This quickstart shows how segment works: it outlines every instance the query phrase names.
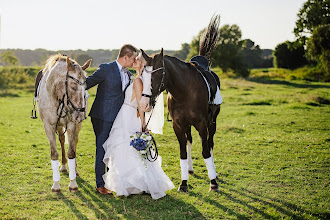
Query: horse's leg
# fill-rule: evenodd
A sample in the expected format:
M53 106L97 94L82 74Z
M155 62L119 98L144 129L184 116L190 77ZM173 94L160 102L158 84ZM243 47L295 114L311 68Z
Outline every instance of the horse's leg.
M175 133L179 142L180 148L180 161L181 173L181 177L182 181L177 191L186 192L188 191L187 181L189 178L188 168L187 151L186 145L187 143L186 135L184 127L182 125L178 125L174 120L173 127Z
M58 134L59 138L58 136L61 146L62 162L62 164L60 170L61 172L66 173L67 171L67 166L66 168L67 161L65 149L65 136L64 131L62 126L58 126L57 129Z
M69 122L67 126L68 144L68 159L69 175L70 183L68 187L71 192L75 192L78 190L78 186L76 182L76 150L75 146L76 140L75 141L76 135L76 124L73 122Z
M220 111L220 105L214 105L212 111L213 111L213 115L212 120L208 127L209 134L208 141L208 145L210 149L211 156L213 164L214 164L213 150L214 148L214 135L216 131L216 120L218 115ZM210 190L214 190L212 188L212 184L211 182L211 186ZM218 179L218 175L216 175L216 179Z
M53 193L54 192L60 192L60 183L59 185L60 178L59 167L58 152L56 146L55 127L45 122L44 124L45 132L48 138L50 146L51 154L51 163L53 174L53 180L54 182L51 189Z
M218 185L216 181L216 173L214 164L213 160L211 156L211 150L209 146L208 145L208 130L207 123L206 121L202 121L198 126L196 129L197 129L201 138L202 144L202 153L208 172L209 179L211 180L211 185L210 190L217 191L218 191Z
M213 138L217 128L217 123L216 125L217 119L217 117L220 111L220 105L214 105L212 111L213 111L213 115L212 120L209 125L208 128L209 132L208 143L208 147L209 145L212 161L213 165L214 163L213 150L214 146L214 142ZM211 181L210 191L213 190L213 191L217 191L218 189L218 185ZM216 179L218 179L218 175L216 173Z
M76 125L75 140L75 145L74 143L75 150L74 148L75 152L77 152L76 149L77 149L77 145L79 137L79 133L82 126L82 123L77 123ZM76 162L76 166L75 168L76 176L79 176L79 173L77 169L77 160Z
M192 157L191 153L192 141L191 130L191 126L189 126L186 133L187 143L187 152L188 166L188 170L189 174L194 174L193 165Z

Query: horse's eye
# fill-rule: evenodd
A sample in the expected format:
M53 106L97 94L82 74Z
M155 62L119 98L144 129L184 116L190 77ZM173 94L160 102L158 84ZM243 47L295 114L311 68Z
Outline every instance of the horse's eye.
M72 90L77 91L77 88L75 87L71 87Z

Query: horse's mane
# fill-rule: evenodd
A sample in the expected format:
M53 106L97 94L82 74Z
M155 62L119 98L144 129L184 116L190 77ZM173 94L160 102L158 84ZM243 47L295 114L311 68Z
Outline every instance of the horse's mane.
M52 68L56 63L57 62L66 62L67 56L62 54L56 54L51 56L47 59L43 73L46 73L46 71ZM69 58L71 62L75 63L73 64L79 64L74 60Z
M200 39L199 50L199 55L204 56L205 56L209 61L212 54L213 50L217 47L220 35L220 27L219 29L220 21L220 16L218 15L212 17L208 27L201 35Z

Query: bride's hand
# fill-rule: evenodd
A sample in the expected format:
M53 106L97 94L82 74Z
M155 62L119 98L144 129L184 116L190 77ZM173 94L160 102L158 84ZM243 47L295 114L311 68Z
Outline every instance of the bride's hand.
M142 128L141 127L140 132L142 132L149 133L149 129L147 128L145 128L144 132Z

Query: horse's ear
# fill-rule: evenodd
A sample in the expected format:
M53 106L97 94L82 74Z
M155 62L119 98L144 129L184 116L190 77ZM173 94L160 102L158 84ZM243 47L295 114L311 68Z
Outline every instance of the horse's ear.
M92 59L89 59L89 61L88 59L82 67L83 70L85 70L90 67L90 65L92 61Z
M160 57L163 57L164 56L164 52L162 47L160 54L159 53Z
M141 49L140 48L142 55L146 61L148 66L149 65L151 64L151 58Z
M74 71L74 67L72 63L69 58L70 57L66 57L67 67L68 70L70 71Z

